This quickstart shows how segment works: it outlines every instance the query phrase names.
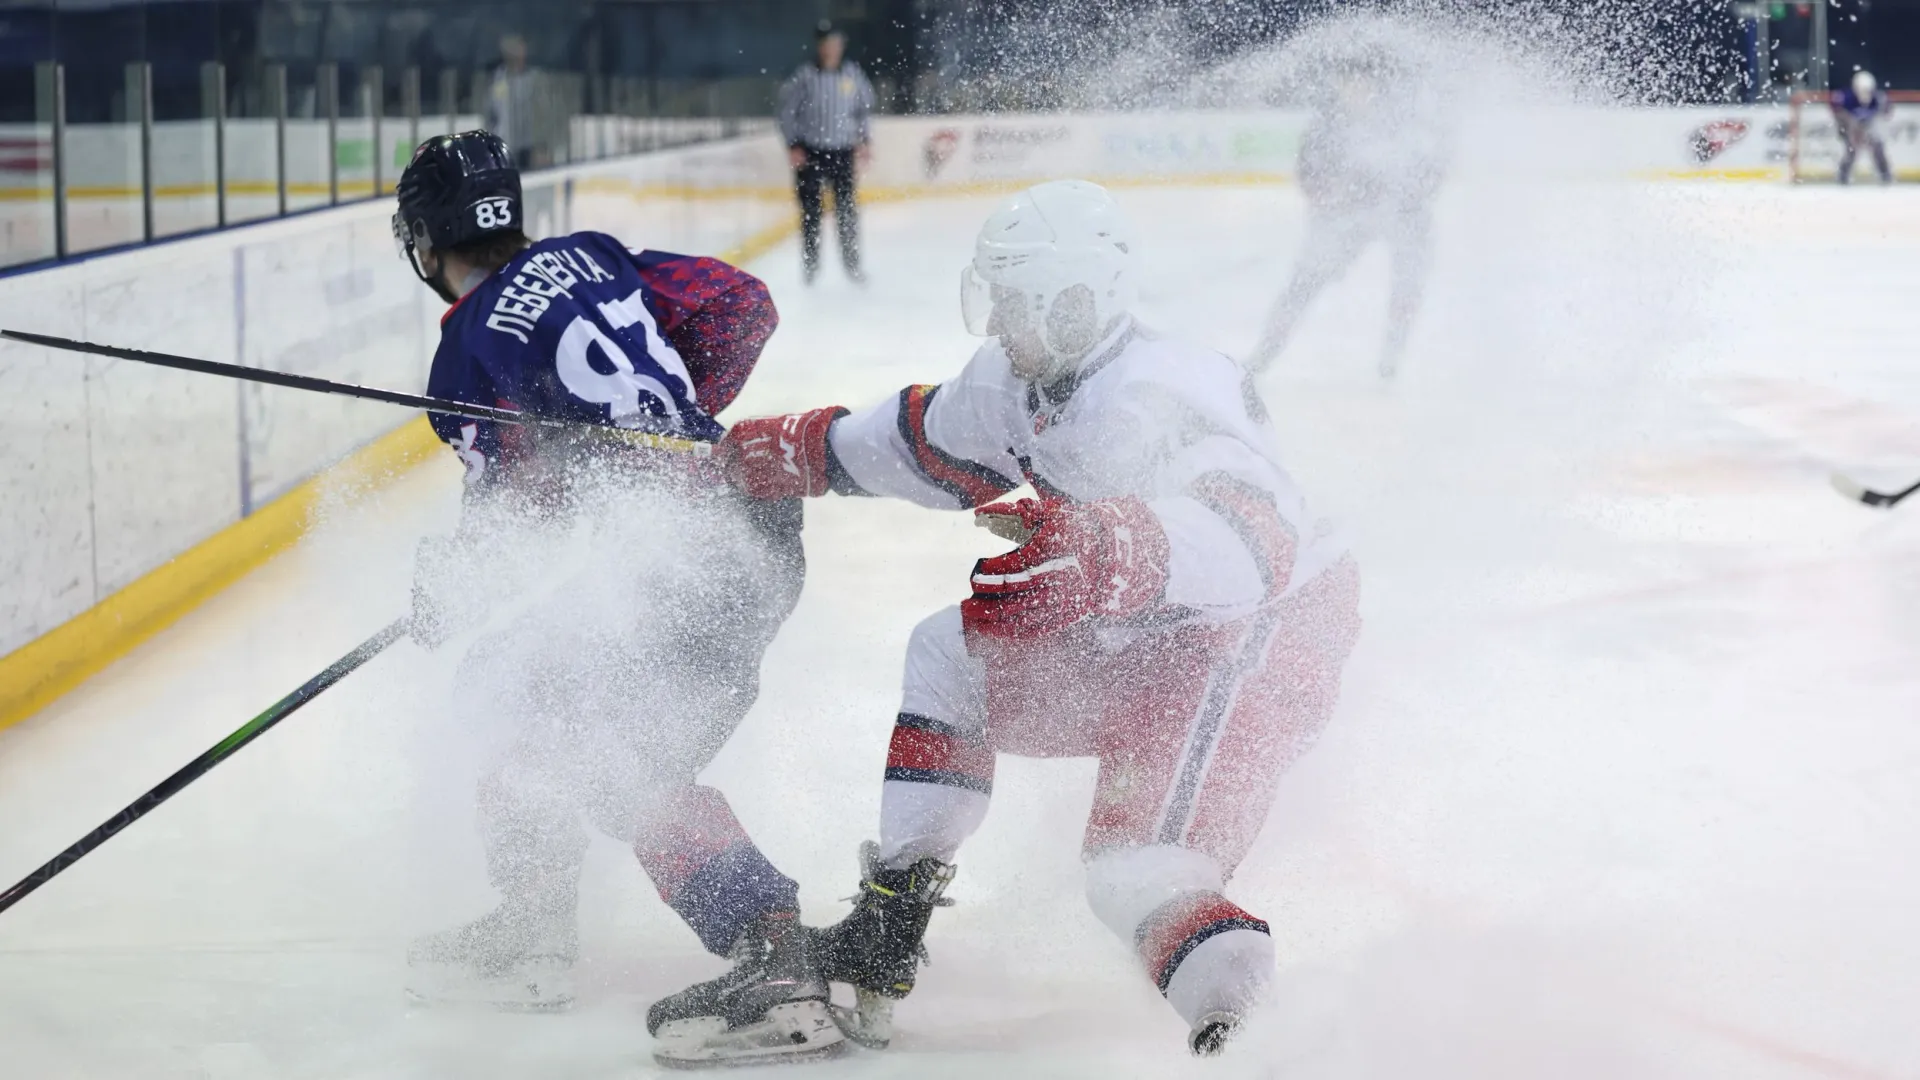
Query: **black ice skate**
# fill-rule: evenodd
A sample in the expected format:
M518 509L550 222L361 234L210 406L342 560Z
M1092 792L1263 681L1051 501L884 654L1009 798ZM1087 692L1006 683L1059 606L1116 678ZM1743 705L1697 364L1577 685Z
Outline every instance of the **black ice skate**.
M920 962L926 957L923 941L933 909L953 903L942 896L957 868L932 858L921 859L905 869L892 869L879 865L877 845L869 841L861 847L862 879L854 910L836 925L815 931L815 948L822 973L828 981L850 984L856 992L855 1010L835 1009L835 1017L848 1036L865 1047L884 1048L891 1040L893 1003L912 991Z
M845 1039L829 1012L828 987L813 959L810 936L793 915L766 916L745 929L730 950L731 971L656 1002L648 1012L648 1030L661 1044L653 1056L659 1064L674 1068L701 1068L780 1063L833 1056L845 1050Z
M1218 1011L1203 1016L1194 1027L1189 1036L1189 1047L1195 1056L1208 1057L1219 1055L1226 1045L1238 1032L1242 1019L1239 1014L1228 1011Z
M549 904L504 903L486 915L464 926L417 939L409 949L407 991L412 1000L425 1004L482 1004L513 1011L559 1011L571 1006L574 999L571 971L578 954L573 895L570 891Z

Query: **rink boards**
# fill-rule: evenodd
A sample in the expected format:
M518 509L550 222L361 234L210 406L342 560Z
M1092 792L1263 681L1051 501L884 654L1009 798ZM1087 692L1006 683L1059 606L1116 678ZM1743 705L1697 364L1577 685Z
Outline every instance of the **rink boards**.
M0 517L0 726L18 719L137 641L139 633L98 612L101 602L140 580L157 596L158 626L206 587L167 581L169 562L242 522L352 452L396 431L407 418L389 407L52 353L11 343L0 345L0 375L10 421L0 431L0 496L14 512ZM13 275L0 282L0 326L163 350L278 370L417 391L423 387L441 307L395 255L388 228L389 204L375 200ZM1051 176L1082 175L1117 184L1286 183L1308 120L1304 112L1238 112L882 118L876 126L867 198L1010 189ZM536 235L596 227L652 248L750 258L794 227L784 153L772 136L760 135L549 171L527 183L527 216ZM1515 167L1572 180L1649 178L1772 179L1783 175L1787 115L1783 106L1644 110L1513 110L1467 118L1453 134L1461 169ZM277 550L293 533L225 544L219 563L235 574ZM1890 128L1896 169L1920 168L1920 123ZM388 445L393 464L417 459L422 438L417 428ZM46 637L92 609L98 624L65 645Z
M279 506L270 530L228 535L335 462L366 447L355 482L420 459L425 430L392 406L224 380L9 343L0 344L0 382L9 419L0 429L0 497L13 511L0 516L0 726L24 717L203 597L210 577L228 580L286 545L304 524L306 504L325 507L324 494L296 491L303 513ZM0 326L414 392L424 388L443 308L395 252L385 200L352 205L13 275L0 282ZM526 212L536 235L596 226L660 247L746 255L789 227L787 203L736 181L741 169L780 169L779 147L717 144L545 174L526 184ZM123 612L101 611L102 602L137 584L143 599Z

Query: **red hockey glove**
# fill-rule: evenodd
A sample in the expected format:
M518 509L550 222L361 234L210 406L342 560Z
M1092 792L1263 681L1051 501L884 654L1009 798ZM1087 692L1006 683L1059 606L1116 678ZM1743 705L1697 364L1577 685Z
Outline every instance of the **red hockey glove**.
M717 458L730 481L755 499L766 500L825 495L829 490L827 437L832 422L849 411L837 406L782 416L744 420L731 427L718 447Z
M1015 519L1032 537L1012 553L977 561L972 577L972 596L962 603L963 626L969 631L1008 640L1034 639L1056 633L1090 616L1122 618L1139 613L1162 598L1167 577L1168 541L1159 521L1143 501L1132 496L1078 504L1024 500L981 507L975 514L992 523L1011 525Z

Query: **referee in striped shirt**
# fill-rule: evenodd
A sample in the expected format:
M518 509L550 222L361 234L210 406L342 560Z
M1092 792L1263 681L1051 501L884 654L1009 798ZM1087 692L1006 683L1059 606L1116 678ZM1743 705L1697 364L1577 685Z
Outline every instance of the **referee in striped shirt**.
M869 117L876 103L872 86L857 64L844 58L845 37L826 20L817 27L816 62L803 65L783 84L779 97L780 130L789 150L802 216L802 251L804 278L810 284L818 273L823 184L832 184L837 229L844 263L850 279L864 284L860 259L855 187L856 163L864 166L870 154Z

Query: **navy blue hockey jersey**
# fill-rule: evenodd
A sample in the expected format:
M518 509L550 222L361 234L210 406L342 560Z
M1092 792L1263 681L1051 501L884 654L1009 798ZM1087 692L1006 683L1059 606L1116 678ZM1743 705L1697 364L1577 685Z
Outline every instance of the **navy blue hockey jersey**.
M1890 100L1886 92L1878 89L1866 99L1861 98L1849 87L1832 93L1832 107L1836 114L1843 114L1860 123L1869 123L1889 111Z
M430 396L542 415L704 440L715 440L725 431L713 416L736 396L778 320L769 295L759 280L719 260L629 249L605 233L584 232L537 242L504 265L447 311L428 383ZM467 464L469 485L511 472L517 452L536 443L517 425L432 413L431 424Z

